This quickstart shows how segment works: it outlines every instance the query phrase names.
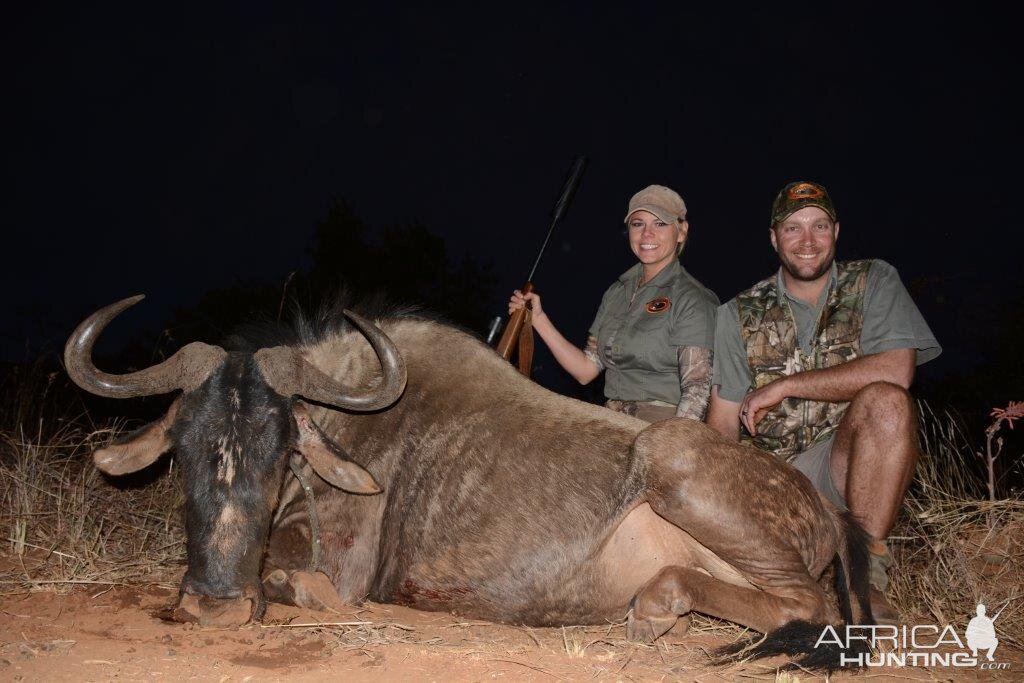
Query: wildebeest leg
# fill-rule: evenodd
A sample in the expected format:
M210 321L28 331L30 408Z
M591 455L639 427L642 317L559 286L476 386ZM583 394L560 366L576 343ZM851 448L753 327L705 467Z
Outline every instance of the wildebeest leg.
M841 621L837 606L827 599L817 581L825 567L836 557L838 539L835 516L829 513L809 483L768 454L722 440L705 425L685 420L669 420L649 426L637 436L634 448L646 464L646 499L655 513L685 531L740 573L749 585L735 585L692 569L670 566L662 570L637 594L634 619L646 622L633 630L664 631L672 616L692 610L722 618L768 633L794 620L832 624Z
M294 506L289 512L283 513L271 535L262 583L263 593L269 601L312 609L337 611L344 605L335 586L327 575L319 570L321 565L317 548L320 535L315 514L309 513L303 504ZM304 502L312 508L312 496L308 491ZM291 482L292 490L288 491L293 499L298 497ZM297 476L296 481L306 483Z
M770 592L733 585L714 578L707 574L691 568L671 566L664 568L641 589L635 597L627 625L627 636L632 640L652 642L673 627L678 617L694 611L728 620L765 633L795 619L818 621L827 609L825 593L811 581L807 585L774 589Z
M340 611L344 605L334 585L326 574L316 571L274 569L263 578L263 591L269 601L324 611Z

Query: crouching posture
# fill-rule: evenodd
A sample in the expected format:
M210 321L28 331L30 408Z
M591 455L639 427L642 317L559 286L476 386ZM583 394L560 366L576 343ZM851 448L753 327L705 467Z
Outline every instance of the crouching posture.
M186 491L187 566L177 611L179 618L204 624L238 624L261 617L267 599L325 610L368 599L518 624L543 625L608 623L626 619L630 638L652 641L693 611L724 618L766 634L806 626L800 648L811 649L822 624L870 623L864 546L861 531L818 495L809 483L769 454L724 439L700 422L676 418L651 425L629 416L556 395L526 380L482 342L442 324L408 315L378 317L375 324L347 311L304 323L255 349L190 344L162 364L128 375L103 374L91 362L91 347L105 326L139 297L104 307L81 324L65 347L68 372L81 387L103 396L126 397L183 390L164 418L93 454L97 468L114 475L141 469L172 448L180 465ZM840 600L826 596L818 579L834 563Z
M885 597L892 558L884 541L895 523L918 458L916 410L909 389L916 366L938 356L941 349L893 267L880 260L834 261L840 225L827 190L814 182L792 182L779 191L771 210L770 242L780 258L779 272L741 293L719 310L715 341L713 391L708 423L730 440L747 442L790 463L839 509L849 509L871 535L870 596L874 616L882 623L895 623L899 617Z

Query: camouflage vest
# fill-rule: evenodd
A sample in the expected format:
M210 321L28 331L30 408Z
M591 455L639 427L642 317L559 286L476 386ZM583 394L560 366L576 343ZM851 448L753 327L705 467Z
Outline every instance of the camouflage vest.
M741 337L753 379L752 389L762 387L774 380L806 370L832 367L852 360L860 355L860 336L863 323L863 306L870 260L837 263L837 275L831 283L827 301L820 312L810 356L805 354L798 343L796 325L788 301L780 294L776 276L764 280L737 296ZM832 403L788 397L757 424L758 436L752 437L744 431L742 440L787 460L830 436L836 429L848 403Z

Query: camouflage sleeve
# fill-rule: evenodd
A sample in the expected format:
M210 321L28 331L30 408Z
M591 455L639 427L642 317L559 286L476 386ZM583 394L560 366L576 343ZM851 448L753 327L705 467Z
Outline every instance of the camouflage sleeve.
M681 395L680 401L676 410L676 416L703 421L709 403L711 385L713 352L707 348L695 346L679 346L678 351L678 367Z
M596 365L599 371L603 371L605 367L598 352L598 342L596 337L592 335L588 335L586 344L583 350L586 357Z

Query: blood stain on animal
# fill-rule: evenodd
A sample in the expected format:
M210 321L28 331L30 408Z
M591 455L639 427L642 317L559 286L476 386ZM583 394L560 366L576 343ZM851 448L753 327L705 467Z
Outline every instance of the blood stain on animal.
M396 593L393 599L396 604L407 606L414 606L417 602L424 603L449 604L463 598L471 592L470 588L462 587L430 588L421 586L411 579L407 579Z

